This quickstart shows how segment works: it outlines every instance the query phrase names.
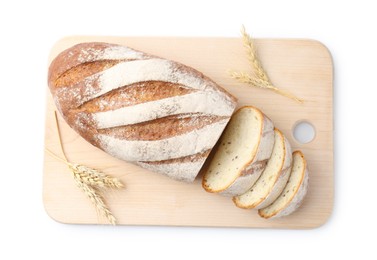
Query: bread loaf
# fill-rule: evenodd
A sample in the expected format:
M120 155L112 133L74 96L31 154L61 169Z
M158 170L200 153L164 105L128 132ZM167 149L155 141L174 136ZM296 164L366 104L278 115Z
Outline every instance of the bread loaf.
M236 99L210 79L194 69L179 63L154 56L120 45L93 42L75 45L59 54L52 62L49 68L48 84L58 110L69 125L90 143L117 158L137 164L152 171L161 173L175 179L191 182L195 179L204 162L226 126L236 106Z
M294 212L301 204L307 192L309 179L309 174L307 168L307 164L304 156L301 151L295 151L293 154L293 163L289 179L284 189L277 199L271 204L263 209L259 209L258 213L261 217L266 218L274 218L286 216Z
M233 200L237 207L249 209L256 208L256 209L263 208L271 204L280 195L288 180L290 174L292 162L292 153L290 145L288 141L284 136L281 131L275 128L275 141L271 157L268 161L267 166L257 181L252 187L252 188L242 195L234 197Z
M202 186L206 191L214 193L219 193L226 196L235 196L243 194L251 188L257 180L263 171L271 155L274 143L274 126L270 119L257 108L249 106L244 106L238 110L232 117L219 142L219 145L207 169L205 170L202 182Z

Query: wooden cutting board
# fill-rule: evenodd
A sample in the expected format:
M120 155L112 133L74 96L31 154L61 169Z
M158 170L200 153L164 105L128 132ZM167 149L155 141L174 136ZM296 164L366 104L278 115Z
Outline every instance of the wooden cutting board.
M268 220L260 218L256 211L236 208L231 199L215 194L206 193L201 186L201 174L193 184L181 183L114 158L89 144L68 127L64 120L59 117L63 145L69 160L99 169L110 175L120 178L127 187L120 191L111 190L104 198L121 225L209 226L228 227L287 228L313 228L324 224L331 213L333 205L333 70L331 56L327 48L317 41L290 39L256 39L259 56L272 81L277 87L291 92L306 101L301 104L267 90L252 88L231 79L228 74L228 70L250 71L249 65L240 38L193 38L151 37L101 37L75 36L60 40L51 50L50 61L61 51L79 42L92 41L102 41L123 44L142 51L189 65L204 73L239 99L239 106L248 104L256 106L266 113L288 138L293 148L302 150L306 156L310 172L310 184L307 196L302 206L293 214L285 218ZM107 224L107 220L98 215L92 204L76 185L66 165L46 153L44 159L43 198L46 211L55 220L64 223L93 224ZM45 147L62 157L54 115L55 108L49 91L47 95ZM302 145L293 137L293 127L302 120L308 121L314 126L316 133L313 141Z

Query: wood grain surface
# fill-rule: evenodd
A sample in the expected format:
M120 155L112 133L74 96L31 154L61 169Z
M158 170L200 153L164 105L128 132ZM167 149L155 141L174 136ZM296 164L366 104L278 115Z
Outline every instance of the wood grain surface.
M100 41L123 44L138 50L183 63L204 73L239 99L239 105L253 105L259 108L270 117L278 128L286 135L294 150L301 149L307 158L310 175L309 191L302 206L293 214L285 218L267 220L259 217L255 210L246 210L237 208L230 199L216 194L206 193L201 186L201 173L193 184L181 183L131 164L111 157L88 143L72 130L60 116L59 121L63 144L69 160L99 169L110 175L120 178L127 185L122 191L110 190L104 198L121 225L143 225L231 227L278 228L291 228L298 229L319 227L326 222L332 212L334 191L333 152L333 68L331 55L325 46L315 40L297 39L257 39L256 44L260 58L272 81L278 87L291 92L306 101L301 104L267 90L252 88L237 82L229 77L228 70L251 71L239 38L191 38L151 37L109 37L75 36L62 39L53 46L50 55L50 61L61 51L79 42ZM98 215L93 206L81 190L77 188L71 174L66 165L46 153L44 159L43 190L43 199L46 211L55 220L63 223L86 224L107 224L107 220ZM62 157L54 117L55 108L50 94L47 90L45 141L45 147ZM293 126L302 119L310 122L315 128L316 134L314 140L306 144L300 144L293 138Z

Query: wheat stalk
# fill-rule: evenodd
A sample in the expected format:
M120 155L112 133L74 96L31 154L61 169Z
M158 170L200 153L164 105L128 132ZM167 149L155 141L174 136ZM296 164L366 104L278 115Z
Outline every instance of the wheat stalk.
M245 83L251 86L271 90L279 94L292 99L300 103L303 103L303 100L297 97L288 91L282 90L274 86L271 81L263 67L258 57L255 45L253 40L247 32L244 26L242 26L241 31L243 45L246 51L247 58L251 66L253 76L245 72L230 71L230 77L235 79L242 83Z
M253 69L253 72L257 78L262 80L265 82L270 82L270 80L262 66L259 59L258 60L256 49L254 42L250 36L249 33L248 35L244 26L242 26L241 31L242 39L244 48L246 49L247 58Z
M66 164L71 172L76 183L79 188L83 191L93 204L98 212L108 220L111 224L116 225L116 219L106 205L102 196L100 188L110 188L119 189L124 187L121 181L116 178L109 176L98 170L87 166L75 163L71 163L67 158L62 143L59 125L56 112L55 110L55 121L58 133L60 147L64 158L61 158L49 150L50 149L45 148L46 152L56 159Z

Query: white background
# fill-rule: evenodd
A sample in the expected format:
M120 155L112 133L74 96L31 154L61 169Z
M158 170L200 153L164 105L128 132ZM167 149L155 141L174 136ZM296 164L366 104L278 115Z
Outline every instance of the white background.
M377 10L372 1L235 1L149 1L87 1L83 2L66 0L62 1L1 1L0 8L0 72L0 120L1 173L0 203L0 259L132 259L136 258L227 259L309 259L350 257L360 259L376 259L376 189L377 185L376 158L376 110ZM335 200L333 214L324 226L311 230L279 230L255 229L103 226L87 226L59 224L48 217L44 210L42 200L42 177L45 95L48 52L55 41L65 36L79 34L128 36L237 36L242 23L254 37L311 38L322 41L330 50L333 56L335 69Z

